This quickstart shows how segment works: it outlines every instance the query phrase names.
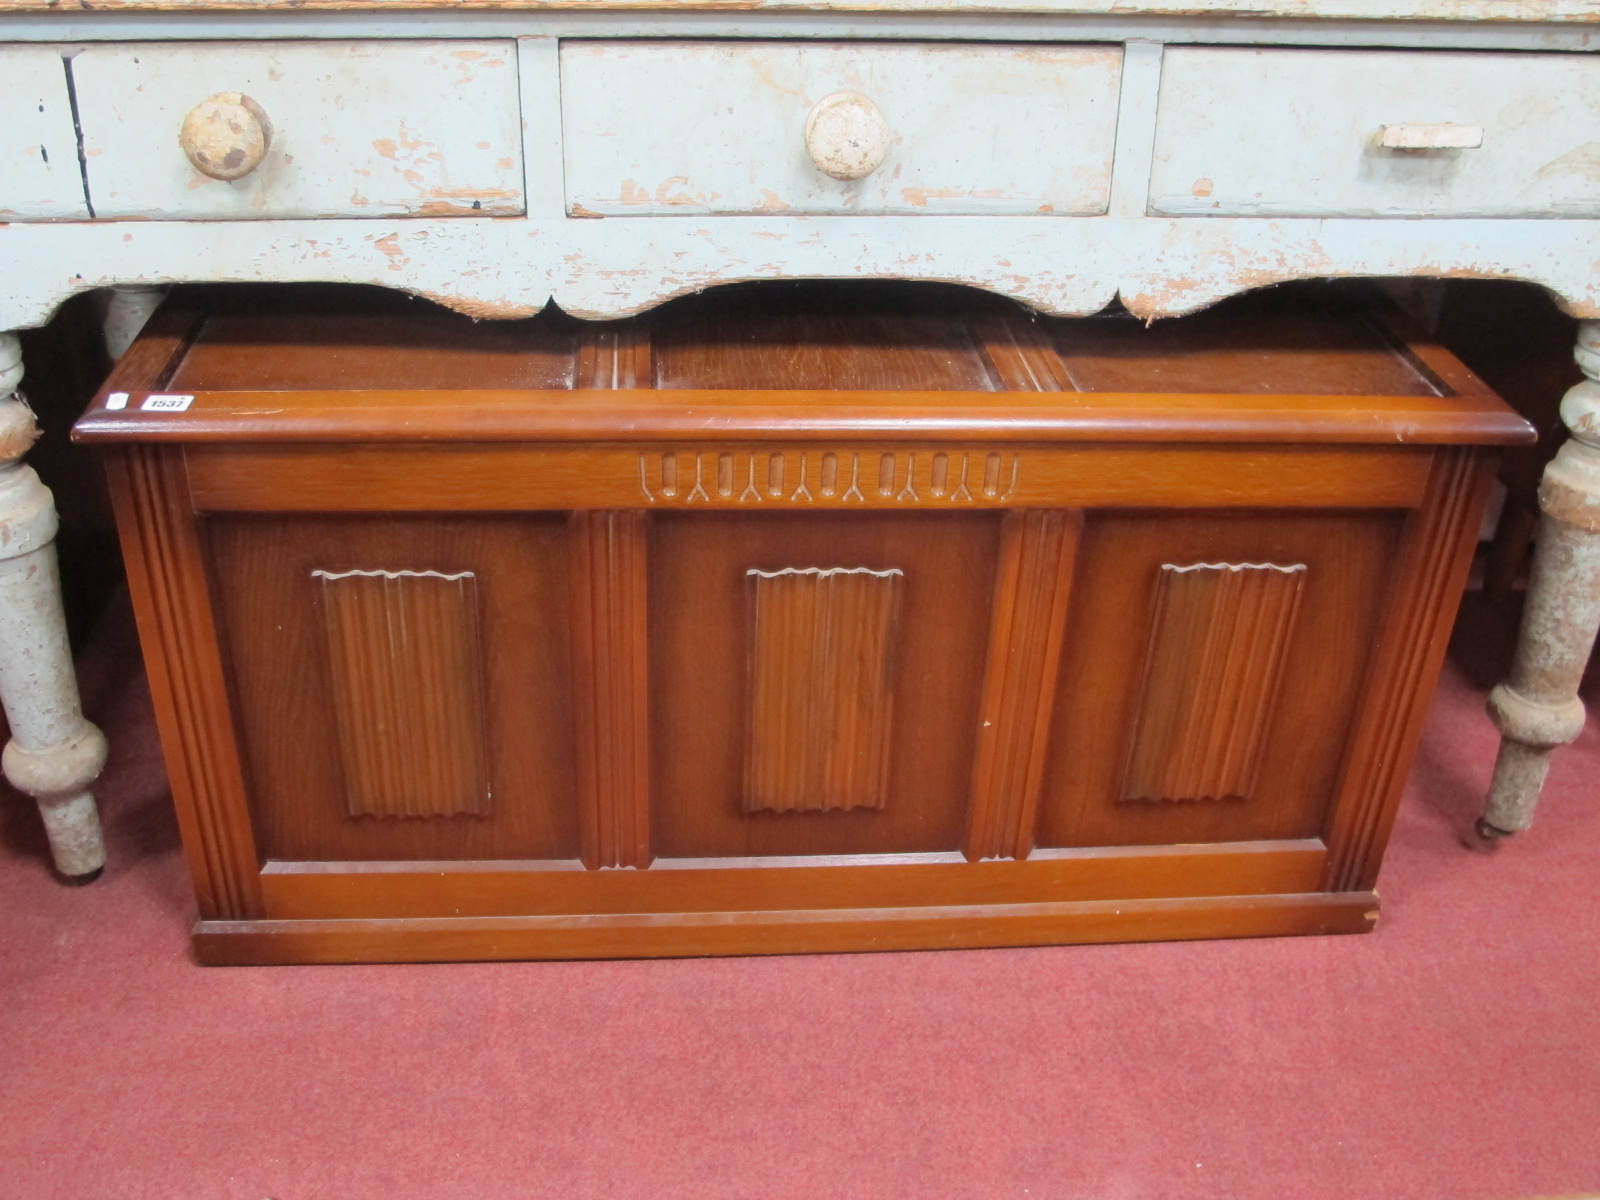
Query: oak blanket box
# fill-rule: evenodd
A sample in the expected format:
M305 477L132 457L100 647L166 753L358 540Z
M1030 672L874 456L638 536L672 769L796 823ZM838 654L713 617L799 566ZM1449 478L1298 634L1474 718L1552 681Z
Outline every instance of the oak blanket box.
M1463 583L1499 445L1532 432L1456 360L1400 323L1317 292L1239 301L1151 329L1132 317L1044 319L1009 301L941 285L774 285L715 290L619 325L562 316L483 324L394 294L189 292L156 314L76 431L104 449L200 915L195 944L203 962L240 963L795 952L1363 931L1377 918L1374 880Z

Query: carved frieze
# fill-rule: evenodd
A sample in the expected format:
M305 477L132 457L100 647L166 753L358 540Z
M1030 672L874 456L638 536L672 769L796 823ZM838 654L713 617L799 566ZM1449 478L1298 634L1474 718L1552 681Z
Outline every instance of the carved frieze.
M975 450L702 450L642 452L638 455L639 486L643 499L651 505L761 506L940 505L1007 504L1016 494L1021 475L1021 456L1013 452Z

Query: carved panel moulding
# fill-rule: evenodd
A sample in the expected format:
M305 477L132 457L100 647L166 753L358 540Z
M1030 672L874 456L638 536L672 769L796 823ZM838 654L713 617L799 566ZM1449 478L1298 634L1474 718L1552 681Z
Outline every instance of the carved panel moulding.
M625 389L654 387L653 352L648 330L635 320L610 323L586 325L579 335L573 387L577 389Z
M315 571L311 575L319 581L348 815L390 818L486 815L490 799L485 742L484 669L474 573L445 574L433 571Z
M1049 753L1049 734L1077 546L1083 522L1082 511L1019 509L1005 514L973 778L967 856L972 859L1025 858L1032 850L1038 797Z
M817 811L883 807L886 801L892 709L892 667L902 571L861 568L793 569L747 572L753 586L752 679L744 811Z
M1163 565L1156 584L1150 635L1121 795L1123 801L1248 799L1253 792L1299 606L1306 567L1265 564Z
M589 868L642 868L650 865L650 780L647 514L641 510L595 511L572 514L572 630L578 790L584 861Z
M995 451L713 450L695 451L640 452L638 459L640 492L646 503L721 506L866 506L1004 504L1015 497L1021 473L1021 455Z

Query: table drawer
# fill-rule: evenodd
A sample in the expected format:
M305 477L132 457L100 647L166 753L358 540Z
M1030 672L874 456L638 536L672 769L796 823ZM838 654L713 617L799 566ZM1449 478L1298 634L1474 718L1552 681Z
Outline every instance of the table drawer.
M61 50L49 46L0 46L0 142L0 222L54 218L81 218L87 215Z
M86 48L73 62L90 191L98 216L200 218L376 217L389 215L470 216L512 214L524 211L515 46L511 41L308 42L304 43L121 45ZM216 159L204 173L187 152L198 147ZM235 179L212 177L241 170Z
M1178 48L1167 51L1161 88L1149 211L1159 214L1326 216L1600 216L1600 62L1591 56L1229 48Z
M1122 54L1120 47L638 42L565 42L561 56L566 182L570 212L608 215L826 213L1024 213L1093 214L1105 211L1109 191Z

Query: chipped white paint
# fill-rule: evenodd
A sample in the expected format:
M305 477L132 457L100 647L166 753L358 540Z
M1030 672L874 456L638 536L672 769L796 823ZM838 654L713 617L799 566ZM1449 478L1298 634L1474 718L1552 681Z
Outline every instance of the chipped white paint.
M1336 22L1305 15L1147 10L1135 4L1118 5L1122 12L1019 8L1015 0L959 0L959 8L878 7L861 12L815 5L758 9L684 2L668 8L621 10L587 0L578 0L582 8L450 8L450 35L475 38L748 38L957 40L996 43L1122 42L1133 38L1168 44L1238 44L1586 52L1600 44L1594 25L1581 19L1476 21L1466 11L1450 19L1406 19L1390 6ZM409 39L439 37L439 12L425 7L384 8L373 5L338 10L247 0L249 16L209 7L162 11L146 0L135 0L137 6L118 10L53 3L51 11L14 12L5 18L5 38L16 42L73 43L175 39L256 42L284 39Z
M1565 396L1560 412L1572 435L1546 469L1539 496L1543 511L1517 650L1509 678L1492 691L1488 708L1503 738L1480 831L1488 837L1515 832L1530 825L1554 748L1575 739L1584 728L1587 712L1577 692L1600 630L1600 321L1584 321L1575 358L1586 377Z
M575 214L662 215L789 213L1096 213L1105 211L1110 185L1121 47L765 42L576 42L561 48L562 106L569 210ZM856 93L877 110L885 143L832 179L808 151L808 125L815 106L837 93Z
M12 392L22 376L18 338L0 333L0 697L12 734L0 758L0 767L13 786L37 799L57 869L67 876L85 876L101 869L105 859L97 811L88 788L103 767L107 745L99 730L82 717L61 606L59 577L53 541L58 525L51 494L21 457L37 434L32 413Z
M1146 41L1130 41L1125 48L1120 90L1112 189L1108 212L1116 217L1136 217L1144 214L1148 206L1149 182L1164 46Z
M125 285L113 288L108 293L102 328L109 357L114 363L123 355L165 297L168 289L158 285Z
M889 150L892 133L881 111L872 99L857 92L845 91L825 96L812 107L805 124L805 145L813 164L824 174L842 182L863 179L881 166Z
M270 118L256 101L240 92L224 92L202 101L186 114L179 135L179 144L195 169L213 179L229 182L242 178L259 167L270 147L272 131Z
M564 180L560 166L564 159L561 124L561 108L558 40L552 37L521 37L516 43L522 123L525 211L529 218L539 220L559 219L565 216Z
M531 316L552 299L576 316L611 318L637 313L671 297L738 280L781 278L919 278L972 284L1061 315L1093 314L1119 295L1138 316L1172 316L1197 311L1233 293L1281 281L1316 276L1438 276L1524 279L1549 288L1578 316L1600 316L1600 222L1547 220L1346 220L991 217L750 217L677 220L271 222L36 224L0 225L0 263L43 264L27 270L0 270L0 329L41 325L64 299L79 291L119 284L204 280L228 282L288 281L372 283L416 292L481 317Z
M886 0L747 0L741 13L799 11L943 13L975 10L984 14L1015 12L1035 14L1176 17L1185 16L1362 20L1385 23L1425 21L1489 21L1511 23L1600 22L1600 0ZM615 14L637 19L654 11L681 11L703 5L706 0L493 0L493 8L522 17L580 9L603 16ZM449 9L452 22L464 14L456 0L382 0L356 5L350 0L290 0L282 6L295 18L322 10L364 9L363 15L433 17L438 9ZM262 11L262 0L95 0L94 9L113 15L147 12L197 13L234 10ZM60 0L0 0L0 12L37 12L54 10Z
M0 46L0 157L0 221L33 220L53 218L82 218L87 216L65 74L60 52L52 47Z
M188 218L377 217L396 214L484 216L522 212L523 200L515 47L511 41L348 42L90 46L72 59L91 200L98 216ZM218 93L248 95L272 126L259 167L231 182L206 176L194 167L179 140L188 113Z
M1482 147L1485 132L1481 126L1452 124L1403 123L1382 126L1378 143L1383 148L1405 150L1433 150L1470 149Z
M1151 211L1160 214L1327 216L1600 216L1600 57L1553 55L1428 54L1284 49L1175 47L1166 52L1151 185ZM1480 128L1482 149L1394 149L1381 144L1385 128L1412 123Z
M24 373L21 352L20 340L16 334L0 332L0 401L7 401L19 387ZM14 458L25 452L33 439L33 433L29 431L12 434L20 440L18 445L0 445L0 458Z

